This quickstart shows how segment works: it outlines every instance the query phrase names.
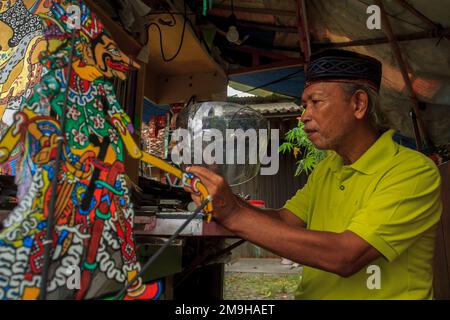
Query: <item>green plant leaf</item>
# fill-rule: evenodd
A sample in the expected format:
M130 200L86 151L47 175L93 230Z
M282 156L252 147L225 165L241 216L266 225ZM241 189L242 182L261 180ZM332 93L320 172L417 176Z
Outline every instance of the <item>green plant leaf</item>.
M292 143L286 142L282 144L279 148L278 152L284 153L289 152L291 152L292 151L294 146L293 145Z
M305 162L302 160L304 159L300 160L296 163L297 165L296 172L295 170L294 176L299 176L304 170L303 162Z
M285 135L285 141L279 148L279 152L284 153L288 152L293 153L299 148L300 152L299 154L301 159L296 163L297 166L294 175L297 176L304 172L308 174L313 170L318 163L326 157L326 152L321 150L316 149L313 144L308 138L306 133L304 130L304 123L299 120L297 126L288 131Z

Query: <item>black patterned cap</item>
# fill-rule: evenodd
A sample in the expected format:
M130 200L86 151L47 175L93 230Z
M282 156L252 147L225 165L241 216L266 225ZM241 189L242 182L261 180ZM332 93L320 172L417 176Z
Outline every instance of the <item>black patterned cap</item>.
M332 49L311 56L311 60L308 66L306 76L306 87L314 82L323 81L353 82L357 83L364 82L368 84L378 92L380 88L382 71L382 67L381 62L374 58L354 52L349 51Z

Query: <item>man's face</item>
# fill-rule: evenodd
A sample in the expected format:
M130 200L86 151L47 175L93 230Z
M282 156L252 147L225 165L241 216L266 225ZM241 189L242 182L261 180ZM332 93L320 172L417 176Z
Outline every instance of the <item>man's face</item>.
M335 150L341 146L350 135L352 126L354 119L353 112L350 103L350 99L343 90L340 83L332 82L318 82L312 84L305 89L302 96L302 103L306 110L301 117L301 121L305 124L304 129L312 143L319 149Z

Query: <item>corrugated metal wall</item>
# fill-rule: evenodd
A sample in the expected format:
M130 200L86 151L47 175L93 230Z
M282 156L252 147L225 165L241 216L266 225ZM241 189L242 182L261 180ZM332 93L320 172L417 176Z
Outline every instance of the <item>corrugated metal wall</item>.
M231 188L237 193L249 194L251 199L264 200L267 208L281 208L285 203L289 199L306 183L307 177L303 174L297 177L294 176L296 165L296 161L293 155L279 154L279 170L276 175L268 176L263 176L259 175L250 181L241 185ZM244 257L276 257L275 255L250 243L245 243L233 251L233 258ZM273 119L270 120L270 128L275 129L280 129L280 145L282 138L287 130L295 126L297 122L294 118L289 120ZM230 240L229 243L235 242Z
M263 176L259 175L250 181L241 185L233 187L233 191L250 195L251 199L264 200L267 208L281 208L289 198L291 198L306 182L306 176L302 174L298 177L294 177L295 167L295 158L291 155L284 155L280 154L280 165L278 174L271 176Z
M279 154L279 170L276 175L268 176L262 176L260 175L248 182L232 188L234 191L239 193L250 194L252 200L253 199L264 200L266 203L266 207L275 208L279 208L283 206L286 200L293 196L298 189L302 187L306 182L306 176L302 175L298 177L294 177L296 166L296 160L292 154ZM276 118L268 119L269 123L271 129L278 129L280 133L280 139L279 144L283 143L283 138L286 132L297 124L297 120L294 116L293 118Z

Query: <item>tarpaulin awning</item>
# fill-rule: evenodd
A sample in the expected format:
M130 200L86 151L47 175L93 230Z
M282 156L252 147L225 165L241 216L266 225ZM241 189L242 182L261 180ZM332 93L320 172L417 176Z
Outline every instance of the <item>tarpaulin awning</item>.
M280 68L256 71L246 73L234 74L230 74L229 79L234 82L243 84L253 88L262 89L283 95L298 98L301 94L304 84L305 78L303 66L295 65L297 66L291 66ZM246 90L251 93L254 89Z

